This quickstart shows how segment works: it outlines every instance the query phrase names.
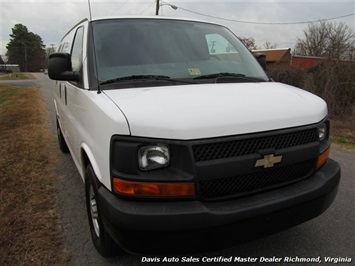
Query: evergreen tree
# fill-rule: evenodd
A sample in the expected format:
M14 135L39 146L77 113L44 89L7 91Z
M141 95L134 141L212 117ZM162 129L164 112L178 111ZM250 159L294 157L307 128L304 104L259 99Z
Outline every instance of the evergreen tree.
M6 47L7 48L8 64L19 64L21 71L26 72L35 72L40 70L44 68L45 52L43 43L41 37L38 35L28 31L27 27L21 24L16 24L12 29L12 34L10 34L11 39L10 40Z

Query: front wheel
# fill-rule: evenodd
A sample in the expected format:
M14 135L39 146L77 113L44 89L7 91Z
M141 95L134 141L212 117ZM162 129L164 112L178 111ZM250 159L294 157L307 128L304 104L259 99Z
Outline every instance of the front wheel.
M99 183L93 170L91 165L89 164L86 169L85 178L86 204L87 208L87 212L91 234L93 243L95 247L100 254L105 257L116 255L119 248L108 233L101 219L100 210L98 205L97 196L99 185Z

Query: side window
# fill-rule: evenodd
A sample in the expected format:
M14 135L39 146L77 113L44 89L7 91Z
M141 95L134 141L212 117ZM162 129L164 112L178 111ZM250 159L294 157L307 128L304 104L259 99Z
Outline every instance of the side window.
M70 53L69 48L69 43L70 42L66 41L62 43L60 48L60 52Z
M219 60L234 61L239 61L239 57L238 52L232 45L232 44L227 41L224 37L218 34L208 34L207 36L206 34L206 39L208 46L209 52L211 56L218 57Z
M83 47L83 27L79 27L81 28L78 28L75 36L71 54L72 67L73 71L78 71L80 70L82 65Z

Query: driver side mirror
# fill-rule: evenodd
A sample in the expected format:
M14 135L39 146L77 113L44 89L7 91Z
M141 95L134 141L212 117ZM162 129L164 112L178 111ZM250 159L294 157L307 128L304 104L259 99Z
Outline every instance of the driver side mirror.
M261 66L264 70L265 72L266 70L266 65L267 67L266 60L266 56L265 54L257 53L254 55L257 60Z
M79 73L75 71L72 71L72 67L71 58L70 54L66 53L54 53L49 56L48 63L48 76L53 80L75 81L79 81Z

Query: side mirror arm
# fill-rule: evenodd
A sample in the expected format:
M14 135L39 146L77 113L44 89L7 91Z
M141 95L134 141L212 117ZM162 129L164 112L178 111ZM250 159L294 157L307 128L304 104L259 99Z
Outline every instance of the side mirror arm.
M266 65L267 67L266 60L266 56L265 54L257 53L254 55L257 60L263 69L266 71Z

